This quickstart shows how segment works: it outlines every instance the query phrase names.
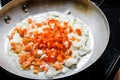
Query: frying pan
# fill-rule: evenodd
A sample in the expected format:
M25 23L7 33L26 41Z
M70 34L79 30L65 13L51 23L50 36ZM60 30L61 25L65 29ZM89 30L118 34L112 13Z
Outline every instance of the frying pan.
M34 79L46 79L45 77L39 76L30 76L32 75L22 73L22 71L15 66L17 65L12 65L9 60L9 59L6 58L5 55L7 52L5 48L6 40L8 32L19 22L23 19L30 15L34 15L40 13L51 11L66 12L64 11L69 10L71 11L71 15L75 16L75 17L80 19L85 22L88 26L92 34L93 40L92 38L93 45L93 49L91 55L89 59L84 65L84 66L75 71L70 72L72 73L67 73L63 75L56 77L53 79L61 78L75 74L85 69L94 63L103 53L108 43L109 39L110 32L109 29L109 25L106 18L102 12L95 4L90 1L86 0L13 0L3 7L0 11L0 66L6 70L14 74L24 77Z

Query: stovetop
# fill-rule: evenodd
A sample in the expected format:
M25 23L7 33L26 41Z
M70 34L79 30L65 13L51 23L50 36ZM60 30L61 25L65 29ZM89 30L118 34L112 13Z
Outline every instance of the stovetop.
M79 73L69 77L63 79L61 80L68 79L72 80L70 79L81 80L99 80L97 79L102 80L113 80L113 78L116 72L120 66L120 37L120 1L118 0L109 0L109 3L108 0L104 0L104 2L99 6L100 8L103 12L107 18L108 21L110 26L110 39L107 47L105 51L101 57L92 65L86 69ZM0 75L2 79L19 80L24 80L22 79L31 80L29 79L23 78L12 74L6 71L2 68L0 66ZM0 0L2 1L2 5L4 5L9 1L11 0ZM91 0L94 2L98 5L99 4L101 0Z

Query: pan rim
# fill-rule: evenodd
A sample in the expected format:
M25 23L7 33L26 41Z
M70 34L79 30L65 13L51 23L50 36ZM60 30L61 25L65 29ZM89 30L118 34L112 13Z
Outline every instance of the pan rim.
M106 22L107 33L107 37L108 41L106 41L107 43L106 44L106 48L105 46L103 53L107 47L109 40L110 36L110 32L109 25L108 21L106 17L100 8L93 3L92 3L94 7L95 6L97 10L98 8L98 10L101 14ZM2 11L3 10L9 6L10 5L14 3L14 1L18 2L16 1L18 0L15 0L11 1L4 6L3 7L0 11L1 14ZM98 60L101 56L102 54L94 61L93 62L93 63L89 64L91 65L86 66L86 68L83 68L81 71L92 65L92 64ZM67 77L73 75L75 73L72 74L67 76L64 77ZM75 72L76 75L78 72L81 72L79 71L77 72ZM15 74L15 75L20 76L20 75ZM25 0L20 0L23 1L27 1ZM12 74L14 74L13 72ZM62 78L64 78L63 76ZM1 66L1 65L0 64L0 66ZM8 72L9 72L9 71L8 70Z

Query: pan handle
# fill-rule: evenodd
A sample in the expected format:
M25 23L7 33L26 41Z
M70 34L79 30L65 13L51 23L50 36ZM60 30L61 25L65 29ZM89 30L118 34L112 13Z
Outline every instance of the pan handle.
M100 3L99 2L97 6L99 6L100 8L100 6L104 1L105 0L101 0Z
M102 5L105 0L89 0L93 2L99 7Z

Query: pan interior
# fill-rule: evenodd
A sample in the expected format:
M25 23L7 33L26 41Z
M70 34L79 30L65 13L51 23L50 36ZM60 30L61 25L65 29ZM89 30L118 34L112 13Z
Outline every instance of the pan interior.
M92 53L89 58L89 62L88 59L86 64L82 67L75 71L65 75L56 77L56 78L60 78L63 77L68 76L81 71L85 69L91 65L101 56L105 49L107 45L109 38L109 28L108 23L104 15L95 5L88 1L85 2L84 0L65 0L67 1L62 0L58 1L59 0L29 0L31 1L24 0L18 1L18 3L17 0L11 2L3 8L5 10L1 10L0 19L0 33L1 39L0 37L0 42L2 42L0 45L1 50L0 55L0 66L9 71L17 75L29 78L36 79L44 79L44 77L40 76L42 77L34 76L34 77L30 75L24 74L21 71L20 73L20 69L14 69L15 67L14 65L10 65L12 64L8 61L9 59L5 57L4 53L7 53L5 48L5 44L7 47L5 40L6 42L6 37L9 31L19 22L25 18L31 15L35 15L35 14L47 12L52 11L57 11L62 13L66 11L66 10L70 10L72 15L77 18L78 18L83 21L87 24L91 32L91 36L93 48ZM25 13L22 9L22 6L25 4L29 6L29 12ZM4 21L4 17L5 17L8 16L11 18L11 22L8 24L7 25ZM15 5L12 5L13 4Z

